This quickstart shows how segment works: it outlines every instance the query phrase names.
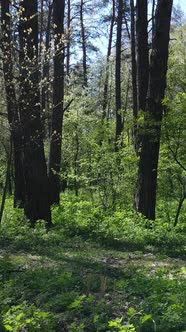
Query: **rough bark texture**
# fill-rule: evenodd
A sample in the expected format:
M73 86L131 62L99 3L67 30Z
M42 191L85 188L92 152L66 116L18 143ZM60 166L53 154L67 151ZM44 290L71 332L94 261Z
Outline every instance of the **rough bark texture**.
M118 4L117 8L118 12L117 19L117 30L116 51L116 58L115 79L115 98L116 118L116 129L115 146L115 150L118 151L119 141L120 140L123 127L121 109L121 47L122 27L122 20L123 4L123 0L118 0Z
M157 174L161 131L162 111L162 98L163 100L166 86L166 78L168 54L169 37L172 6L172 0L159 0L156 12L154 32L150 62L149 83L147 101L146 106L144 131L142 137L142 142L139 165L138 184L138 190L136 196L136 203L137 211L141 213L149 219L154 220L155 218L156 195L157 187Z
M63 111L64 88L64 43L63 39L64 29L64 16L65 0L54 0L53 5L53 14L55 42L54 72L53 95L52 129L50 146L49 167L50 188L51 192L51 203L59 203L60 197L60 179L61 155L62 135L63 117L64 109Z
M45 160L43 140L43 130L40 117L40 103L39 84L38 61L38 21L37 0L23 0L20 4L24 10L20 22L19 30L20 42L20 98L19 102L20 106L20 112L24 144L24 173L23 173L25 184L25 204L24 209L26 217L30 220L32 226L34 226L36 220L41 219L46 220L50 226L51 220L49 193L49 184L47 174L47 169Z
M21 131L18 110L18 105L17 105L15 89L13 77L13 66L11 44L10 19L10 15L9 0L1 0L1 17L2 41L3 63L3 69L7 106L8 120L10 128L12 142L13 142L14 173L14 206L19 207L23 206L24 202L24 183L23 179L22 148Z

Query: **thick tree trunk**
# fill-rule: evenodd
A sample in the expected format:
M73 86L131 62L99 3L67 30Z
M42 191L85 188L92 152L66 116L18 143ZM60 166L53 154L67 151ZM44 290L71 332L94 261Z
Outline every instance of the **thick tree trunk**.
M81 0L80 5L80 18L81 36L81 40L83 55L83 87L87 88L86 87L88 86L87 69L87 58L86 41L85 29L84 22L84 12L83 14L84 6L84 0Z
M153 42L152 45L152 51L150 61L149 83L145 117L145 124L143 129L142 142L139 165L138 182L138 188L136 196L136 203L137 211L141 213L149 219L154 220L155 218L156 197L157 185L157 176L159 153L161 131L162 113L162 98L163 100L166 86L166 78L168 54L169 37L172 6L172 0L159 0L157 7L156 13Z
M10 128L12 143L13 141L13 147L14 169L15 174L14 179L14 206L18 207L22 207L24 203L24 183L23 179L22 148L21 132L19 116L14 83L13 76L13 72L11 43L10 20L10 15L9 0L1 0L1 17L2 39L3 65L3 69L5 86L7 105L8 120Z
M23 10L19 28L20 44L20 112L24 141L24 169L25 193L25 205L24 207L25 215L30 221L32 227L39 218L47 221L49 226L51 222L51 218L49 194L49 183L47 175L47 169L45 160L43 138L43 131L40 115L39 73L38 72L38 19L37 0L22 0L21 5Z
M116 128L115 147L115 151L117 151L119 147L119 142L120 140L123 127L121 109L121 46L122 30L122 26L123 0L118 0L118 4L117 8L118 12L117 19L117 30L116 51L116 56L115 77L115 98L116 118Z
M60 179L61 157L62 134L63 118L64 111L63 107L64 97L64 41L62 40L64 32L64 16L65 0L54 0L53 5L54 34L55 36L55 46L54 69L53 97L52 129L51 140L50 146L49 167L49 173L51 193L51 203L59 203L60 199Z

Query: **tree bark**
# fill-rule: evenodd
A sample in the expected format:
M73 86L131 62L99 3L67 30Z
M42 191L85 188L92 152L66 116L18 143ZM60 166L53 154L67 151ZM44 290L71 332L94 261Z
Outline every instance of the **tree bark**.
M83 9L84 11L84 0L81 0L80 5L80 18L81 36L81 40L83 55L83 86L85 89L88 85L87 70L87 57L86 42L86 38L85 31Z
M45 49L45 54L43 58L43 70L42 77L45 81L41 91L41 97L42 113L44 113L44 117L46 117L46 136L50 137L51 131L51 124L50 101L49 90L50 84L49 80L50 70L49 60L50 44L51 24L52 10L53 5L49 2L47 22L46 30Z
M20 49L20 98L19 102L20 106L20 113L22 126L24 147L23 146L24 156L24 170L23 174L25 183L25 204L24 209L25 215L30 221L33 227L39 218L47 221L49 227L51 223L51 218L49 194L49 183L47 175L47 169L45 160L43 138L43 130L41 122L40 113L39 75L38 66L38 17L37 0L23 0L21 3L22 10L23 9L19 27Z
M102 118L105 119L107 115L106 109L107 111L108 98L108 94L109 76L109 66L110 58L112 47L113 31L115 19L115 0L112 0L112 16L110 26L109 39L107 52L106 65L106 71L104 84L103 101L103 113Z
M117 22L117 30L116 51L116 55L115 76L115 99L116 119L116 127L115 146L115 151L118 151L119 147L119 142L120 140L123 127L121 109L121 46L122 30L122 26L123 0L118 0L117 11L118 9Z
M62 133L64 107L63 102L64 104L64 43L63 39L64 29L64 18L65 0L54 0L53 5L53 21L54 25L55 45L54 68L53 98L52 126L52 132L50 145L49 166L49 174L51 194L51 203L59 203L60 199L60 179L61 157Z
M137 72L136 53L136 46L135 27L135 15L134 4L134 0L130 0L131 18L131 51L132 69L132 84L133 102L133 115L135 121L137 118Z
M137 74L138 96L138 110L145 111L147 94L148 89L149 71L149 62L148 39L148 22L147 13L148 7L147 0L137 0L136 5L136 28L137 50Z
M1 204L0 211L0 223L1 225L4 210L6 199L7 192L8 188L8 184L10 173L11 166L12 154L12 141L10 137L10 148L9 155L7 159L6 175L5 179L5 183L3 191Z
M152 45L152 51L150 60L149 83L147 101L145 111L144 126L143 130L141 151L140 154L138 178L138 189L136 195L136 205L137 211L141 213L149 219L154 220L155 218L156 197L157 185L157 177L159 153L161 131L162 113L163 113L162 100L164 96L166 85L166 79L168 55L169 38L172 4L173 0L159 0L157 7L156 14L153 40Z
M186 193L184 193L184 195L180 198L179 203L178 205L176 214L174 222L174 226L175 228L178 223L179 218L182 206L186 198Z
M23 177L22 150L22 146L20 122L16 97L13 75L13 65L11 45L11 37L10 14L10 9L9 0L1 0L1 18L2 40L3 64L4 79L6 96L8 118L13 146L14 170L15 174L14 179L14 207L22 207L24 204L24 193L25 193Z
M67 18L67 30L68 38L67 42L66 57L66 73L68 79L70 75L70 48L71 30L70 32L71 24L71 2L72 1L68 0L67 7L68 5L67 11L68 9Z

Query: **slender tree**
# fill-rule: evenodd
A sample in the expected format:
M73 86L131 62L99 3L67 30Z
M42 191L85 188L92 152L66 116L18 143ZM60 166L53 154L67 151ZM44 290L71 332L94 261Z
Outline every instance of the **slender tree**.
M137 0L136 5L136 29L137 51L137 74L138 96L138 110L145 111L147 94L148 87L149 71L149 59L148 36L148 22L147 13L148 7L147 0Z
M110 58L112 47L113 34L115 19L115 0L112 0L112 13L110 26L109 37L107 53L106 64L106 71L104 84L103 101L103 119L105 119L107 114L106 113L108 101L108 97L109 79L109 66Z
M62 134L63 119L64 109L63 105L64 99L64 18L65 0L54 0L53 5L53 17L54 29L55 45L54 68L53 98L53 104L52 121L50 149L49 164L49 173L51 196L51 203L59 203L60 197L60 176L61 156Z
M44 53L41 45L41 50L42 72L42 76L43 82L41 92L41 103L43 116L45 117L46 121L46 133L50 138L51 128L51 120L50 99L50 92L49 94L50 86L50 47L51 33L52 13L53 3L50 1L48 3L48 11L46 27L45 26L43 22L43 30L45 30L41 33L43 37L41 42L45 45L44 48ZM46 9L43 3L43 16Z
M115 101L116 121L116 131L115 144L115 148L116 152L118 150L118 146L119 140L121 136L123 125L122 121L121 106L121 50L122 40L121 42L122 34L122 30L123 4L123 0L118 0L117 7L117 27L116 48L116 55L115 76Z
M152 50L150 60L149 79L148 92L145 113L144 124L140 156L138 178L138 188L136 196L136 203L137 211L141 213L149 219L154 220L155 218L156 197L157 185L157 175L160 143L161 127L163 112L162 100L164 96L166 85L166 79L169 41L170 24L172 7L172 0L159 0L157 6L155 18L154 34L152 44ZM144 102L142 98L141 102Z
M137 73L136 54L136 43L135 18L134 0L130 0L131 18L131 53L132 71L132 84L133 102L133 115L135 121L137 118Z
M20 99L19 99L21 123L22 124L23 140L24 164L23 180L25 184L25 202L24 209L26 217L30 220L32 227L38 219L45 219L50 226L51 220L49 192L49 183L47 175L47 169L45 160L43 140L43 130L40 115L40 103L39 82L38 59L38 7L37 0L22 0L20 3L20 8L21 14L19 28L20 56Z
M67 5L67 38L68 36L66 51L66 74L68 78L70 75L70 48L71 44L70 46L71 33L70 28L71 30L71 0L68 0Z
M87 87L88 83L87 72L87 55L86 38L85 30L84 19L84 0L80 0L80 18L81 36L81 41L83 56L83 86L86 87Z

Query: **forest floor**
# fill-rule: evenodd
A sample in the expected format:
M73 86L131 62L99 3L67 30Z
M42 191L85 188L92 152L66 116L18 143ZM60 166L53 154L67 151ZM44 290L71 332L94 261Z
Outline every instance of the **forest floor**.
M25 237L20 234L13 239L1 241L0 260L0 306L2 312L1 316L0 331L46 331L51 332L56 331L148 331L171 331L185 331L186 327L186 258L183 250L174 257L166 251L150 245L130 248L121 243L117 246L108 245L95 240L84 239L80 236L67 237L61 236L57 228L47 233L40 230ZM32 327L30 317L34 317L35 323Z

